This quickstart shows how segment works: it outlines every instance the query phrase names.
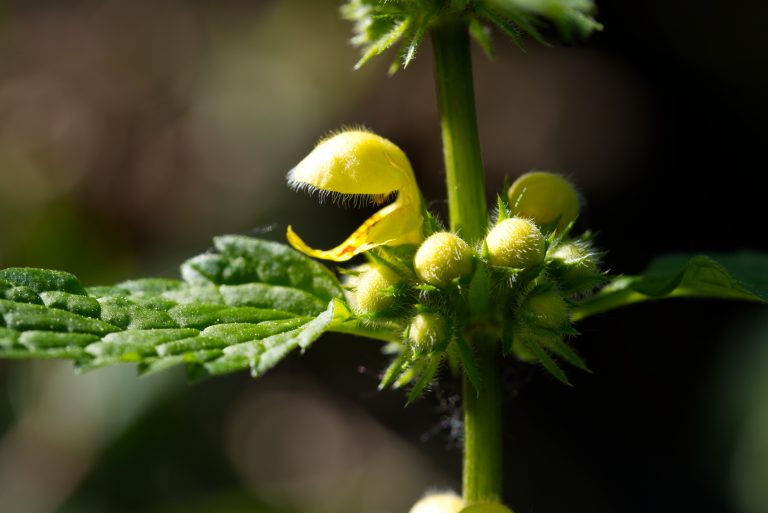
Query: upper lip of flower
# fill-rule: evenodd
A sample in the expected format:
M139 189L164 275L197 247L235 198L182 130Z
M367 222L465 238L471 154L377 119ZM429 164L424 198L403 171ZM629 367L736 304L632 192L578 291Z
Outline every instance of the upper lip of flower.
M389 141L369 132L361 131L348 131L336 135L322 142L287 175L290 188L319 194L321 202L328 199L357 206L368 204L380 205L395 195L395 200L372 215L341 244L329 250L320 250L309 247L289 225L287 232L288 242L296 249L310 256L333 261L346 261L358 254L385 244L416 244L422 241L423 203L410 164L402 151Z

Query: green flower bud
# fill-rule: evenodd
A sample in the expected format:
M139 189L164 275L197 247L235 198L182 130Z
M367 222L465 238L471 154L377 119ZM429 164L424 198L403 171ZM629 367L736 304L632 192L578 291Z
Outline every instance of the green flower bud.
M597 272L597 260L595 255L586 244L572 243L567 243L558 247L553 254L553 259L558 262L564 271L560 278L567 282L575 282L587 279L594 276Z
M491 264L498 266L503 266L517 268L528 268L543 262L545 254L545 244L543 236L534 223L526 219L518 218L510 218L504 220L493 228L486 237L486 243L489 251Z
M459 511L459 513L513 513L513 511L505 506L501 504L495 503L481 503L477 504L474 504L466 508Z
M537 325L541 327L553 330L560 330L567 326L570 318L568 305L556 290L552 289L546 291L529 295L525 300L521 308L521 313L532 321Z
M513 215L529 218L536 222L540 227L557 222L557 230L562 230L575 220L579 213L579 204L578 195L573 185L560 175L547 172L530 172L521 176L513 183L508 192L509 203Z
M414 354L427 354L432 352L439 348L441 344L447 341L448 335L448 328L446 320L438 314L427 312L422 312L413 317L409 326L408 333L409 339L413 345Z
M453 233L447 232L441 232L431 235L419 248L414 259L415 272L422 281L438 287L445 287L453 279L470 275L472 271L472 250L466 242Z
M390 309L394 303L393 295L388 290L401 281L401 277L391 269L384 266L372 266L371 269L360 275L357 279L357 286L355 294L355 306L362 313L378 313Z
M520 361L532 364L537 363L537 358L529 349L526 344L528 333L523 333L521 334L515 334L512 345L512 352Z
M462 498L451 492L428 495L421 499L410 509L409 513L458 513L466 505Z

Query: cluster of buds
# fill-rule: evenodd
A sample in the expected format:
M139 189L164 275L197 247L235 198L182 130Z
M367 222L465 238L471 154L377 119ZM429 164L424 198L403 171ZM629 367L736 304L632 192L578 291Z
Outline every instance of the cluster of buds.
M483 240L466 240L458 233L443 230L425 207L410 164L403 151L389 141L368 131L356 130L339 133L324 140L288 175L291 186L342 199L351 197L379 204L391 196L395 200L371 216L345 242L330 250L312 249L289 226L288 241L297 249L313 257L342 262L361 254L368 258L366 263L347 271L348 302L360 322L393 326L403 335L394 343L397 355L381 384L399 386L412 381L418 393L433 377L445 359L454 370L470 371L473 352L466 333L478 325L498 334L505 352L514 354L521 361L540 363L558 378L567 381L550 354L584 369L583 363L563 339L571 333L569 303L574 298L589 292L599 282L598 255L592 248L588 234L575 240L569 236L579 212L579 196L569 181L556 174L535 171L519 177L499 200L499 212ZM488 309L474 308L484 294Z

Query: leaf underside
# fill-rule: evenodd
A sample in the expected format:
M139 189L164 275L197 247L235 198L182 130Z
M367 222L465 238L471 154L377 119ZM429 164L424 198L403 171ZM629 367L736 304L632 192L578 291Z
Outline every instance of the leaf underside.
M664 298L685 297L713 298L768 302L768 254L756 252L739 252L741 253L702 255L677 254L660 257L653 261L644 274L636 276L619 276L614 278L597 294L584 300L572 310L572 320L577 321L593 315L636 303Z
M282 244L240 236L222 236L214 240L214 251L191 258L180 267L183 280L153 278L128 281L112 286L85 289L75 277L65 272L26 268L0 270L0 358L65 358L74 360L80 370L86 370L123 362L136 362L141 373L154 372L185 363L190 379L197 379L249 368L254 376L262 374L295 349L307 347L324 332L346 320L341 285L328 269Z

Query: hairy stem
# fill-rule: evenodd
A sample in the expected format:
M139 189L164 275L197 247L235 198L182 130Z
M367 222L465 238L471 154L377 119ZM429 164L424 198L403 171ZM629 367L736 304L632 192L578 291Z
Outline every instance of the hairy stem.
M475 108L467 21L460 18L444 22L432 29L431 33L435 55L435 69L446 174L451 229L470 242L478 241L485 235L487 216L484 175L481 158ZM465 375L463 385L463 401L465 428L463 475L463 496L467 502L500 501L502 484L502 424L499 344L497 340L485 330L476 330L468 326L467 336L477 356L482 385L479 395Z
M484 236L487 218L484 177L480 150L475 107L467 22L463 20L455 20L438 25L431 32L435 56L435 73L440 114L444 158L446 171L449 212L451 229L470 242L475 242Z
M482 387L478 395L468 379L464 376L463 389L464 424L465 436L463 470L463 496L468 503L481 502L500 502L502 493L502 431L501 392L499 344L485 336L474 336L472 341L475 349L482 378Z

